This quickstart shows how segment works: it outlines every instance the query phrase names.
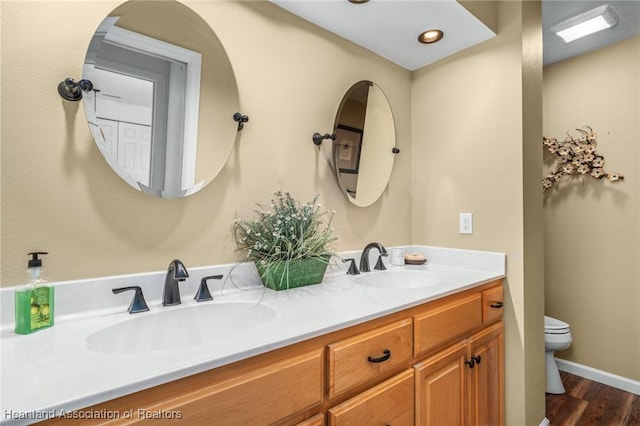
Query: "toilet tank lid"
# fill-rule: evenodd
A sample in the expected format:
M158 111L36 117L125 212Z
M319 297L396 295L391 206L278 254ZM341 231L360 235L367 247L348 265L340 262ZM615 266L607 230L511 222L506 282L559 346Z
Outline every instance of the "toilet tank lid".
M545 329L551 330L568 329L570 325L560 320L548 316L544 316L544 321Z

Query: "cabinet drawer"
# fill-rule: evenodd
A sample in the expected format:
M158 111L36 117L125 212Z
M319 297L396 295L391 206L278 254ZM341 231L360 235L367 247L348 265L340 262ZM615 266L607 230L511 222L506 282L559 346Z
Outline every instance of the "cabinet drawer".
M483 324L501 318L504 312L503 302L504 304L503 293L503 286L498 286L482 292L482 296Z
M167 401L158 408L180 411L183 415L181 421L185 424L209 424L213 421L219 421L227 425L243 426L255 423L257 418L262 424L270 424L301 410L321 403L323 399L322 390L323 350L315 350L304 354L277 362L267 366L193 392L186 389L182 397Z
M447 342L463 337L468 333L482 326L482 298L480 293L476 293L464 298L430 310L423 314L414 315L415 329L415 337L414 350L416 356Z
M328 346L328 396L331 398L356 385L368 381L412 360L412 322L410 318L390 324L386 326L339 341Z
M329 410L329 426L377 425L412 426L414 422L414 385L413 374L411 370L407 370Z

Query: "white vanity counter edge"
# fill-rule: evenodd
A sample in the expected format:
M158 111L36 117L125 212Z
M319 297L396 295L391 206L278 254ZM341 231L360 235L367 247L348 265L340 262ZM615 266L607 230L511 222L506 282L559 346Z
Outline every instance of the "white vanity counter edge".
M254 266L250 264L189 268L190 279L180 285L183 305L176 307L161 307L160 302L165 272L52 283L55 287L55 326L22 337L13 333L13 308L15 288L0 288L1 353L0 423L5 424L29 424L204 371L373 319L505 277L506 269L506 254L421 246L407 246L404 253L422 253L429 261L423 266L388 266L390 271L409 269L429 272L442 277L437 284L418 288L373 288L356 284L354 276L345 275L346 264L334 262L321 284L277 292L262 287ZM233 268L231 276L238 289L227 280L223 283L209 281L214 300L206 303L211 304L240 301L266 305L275 310L276 316L267 324L244 332L221 343L159 351L108 354L91 351L85 342L92 333L114 324L168 309L188 309L201 278L208 275L224 274L226 278ZM140 284L151 311L130 316L126 311L133 293L112 294L111 288ZM358 253L340 253L339 258L357 257Z

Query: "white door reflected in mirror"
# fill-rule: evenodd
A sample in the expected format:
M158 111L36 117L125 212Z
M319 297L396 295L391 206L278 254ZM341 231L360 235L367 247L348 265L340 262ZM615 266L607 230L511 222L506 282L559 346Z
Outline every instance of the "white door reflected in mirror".
M236 136L236 126L232 117L238 109L237 87L231 66L222 46L209 26L195 12L178 2L147 1L124 3L103 20L90 42L83 69L83 78L91 81L95 89L83 96L86 115L96 143L106 161L123 180L136 189L161 198L179 198L195 193L215 178L228 158ZM201 82L201 75L215 75L215 81ZM207 120L199 120L201 113L207 116Z

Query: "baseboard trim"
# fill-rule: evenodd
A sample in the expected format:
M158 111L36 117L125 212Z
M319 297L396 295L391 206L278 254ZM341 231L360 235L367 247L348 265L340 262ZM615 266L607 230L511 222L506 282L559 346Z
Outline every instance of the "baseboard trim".
M560 370L573 374L601 383L638 395L640 395L640 382L590 367L565 360L557 358L555 359L559 369Z
M540 422L540 426L550 426L550 421L545 417L541 423Z

